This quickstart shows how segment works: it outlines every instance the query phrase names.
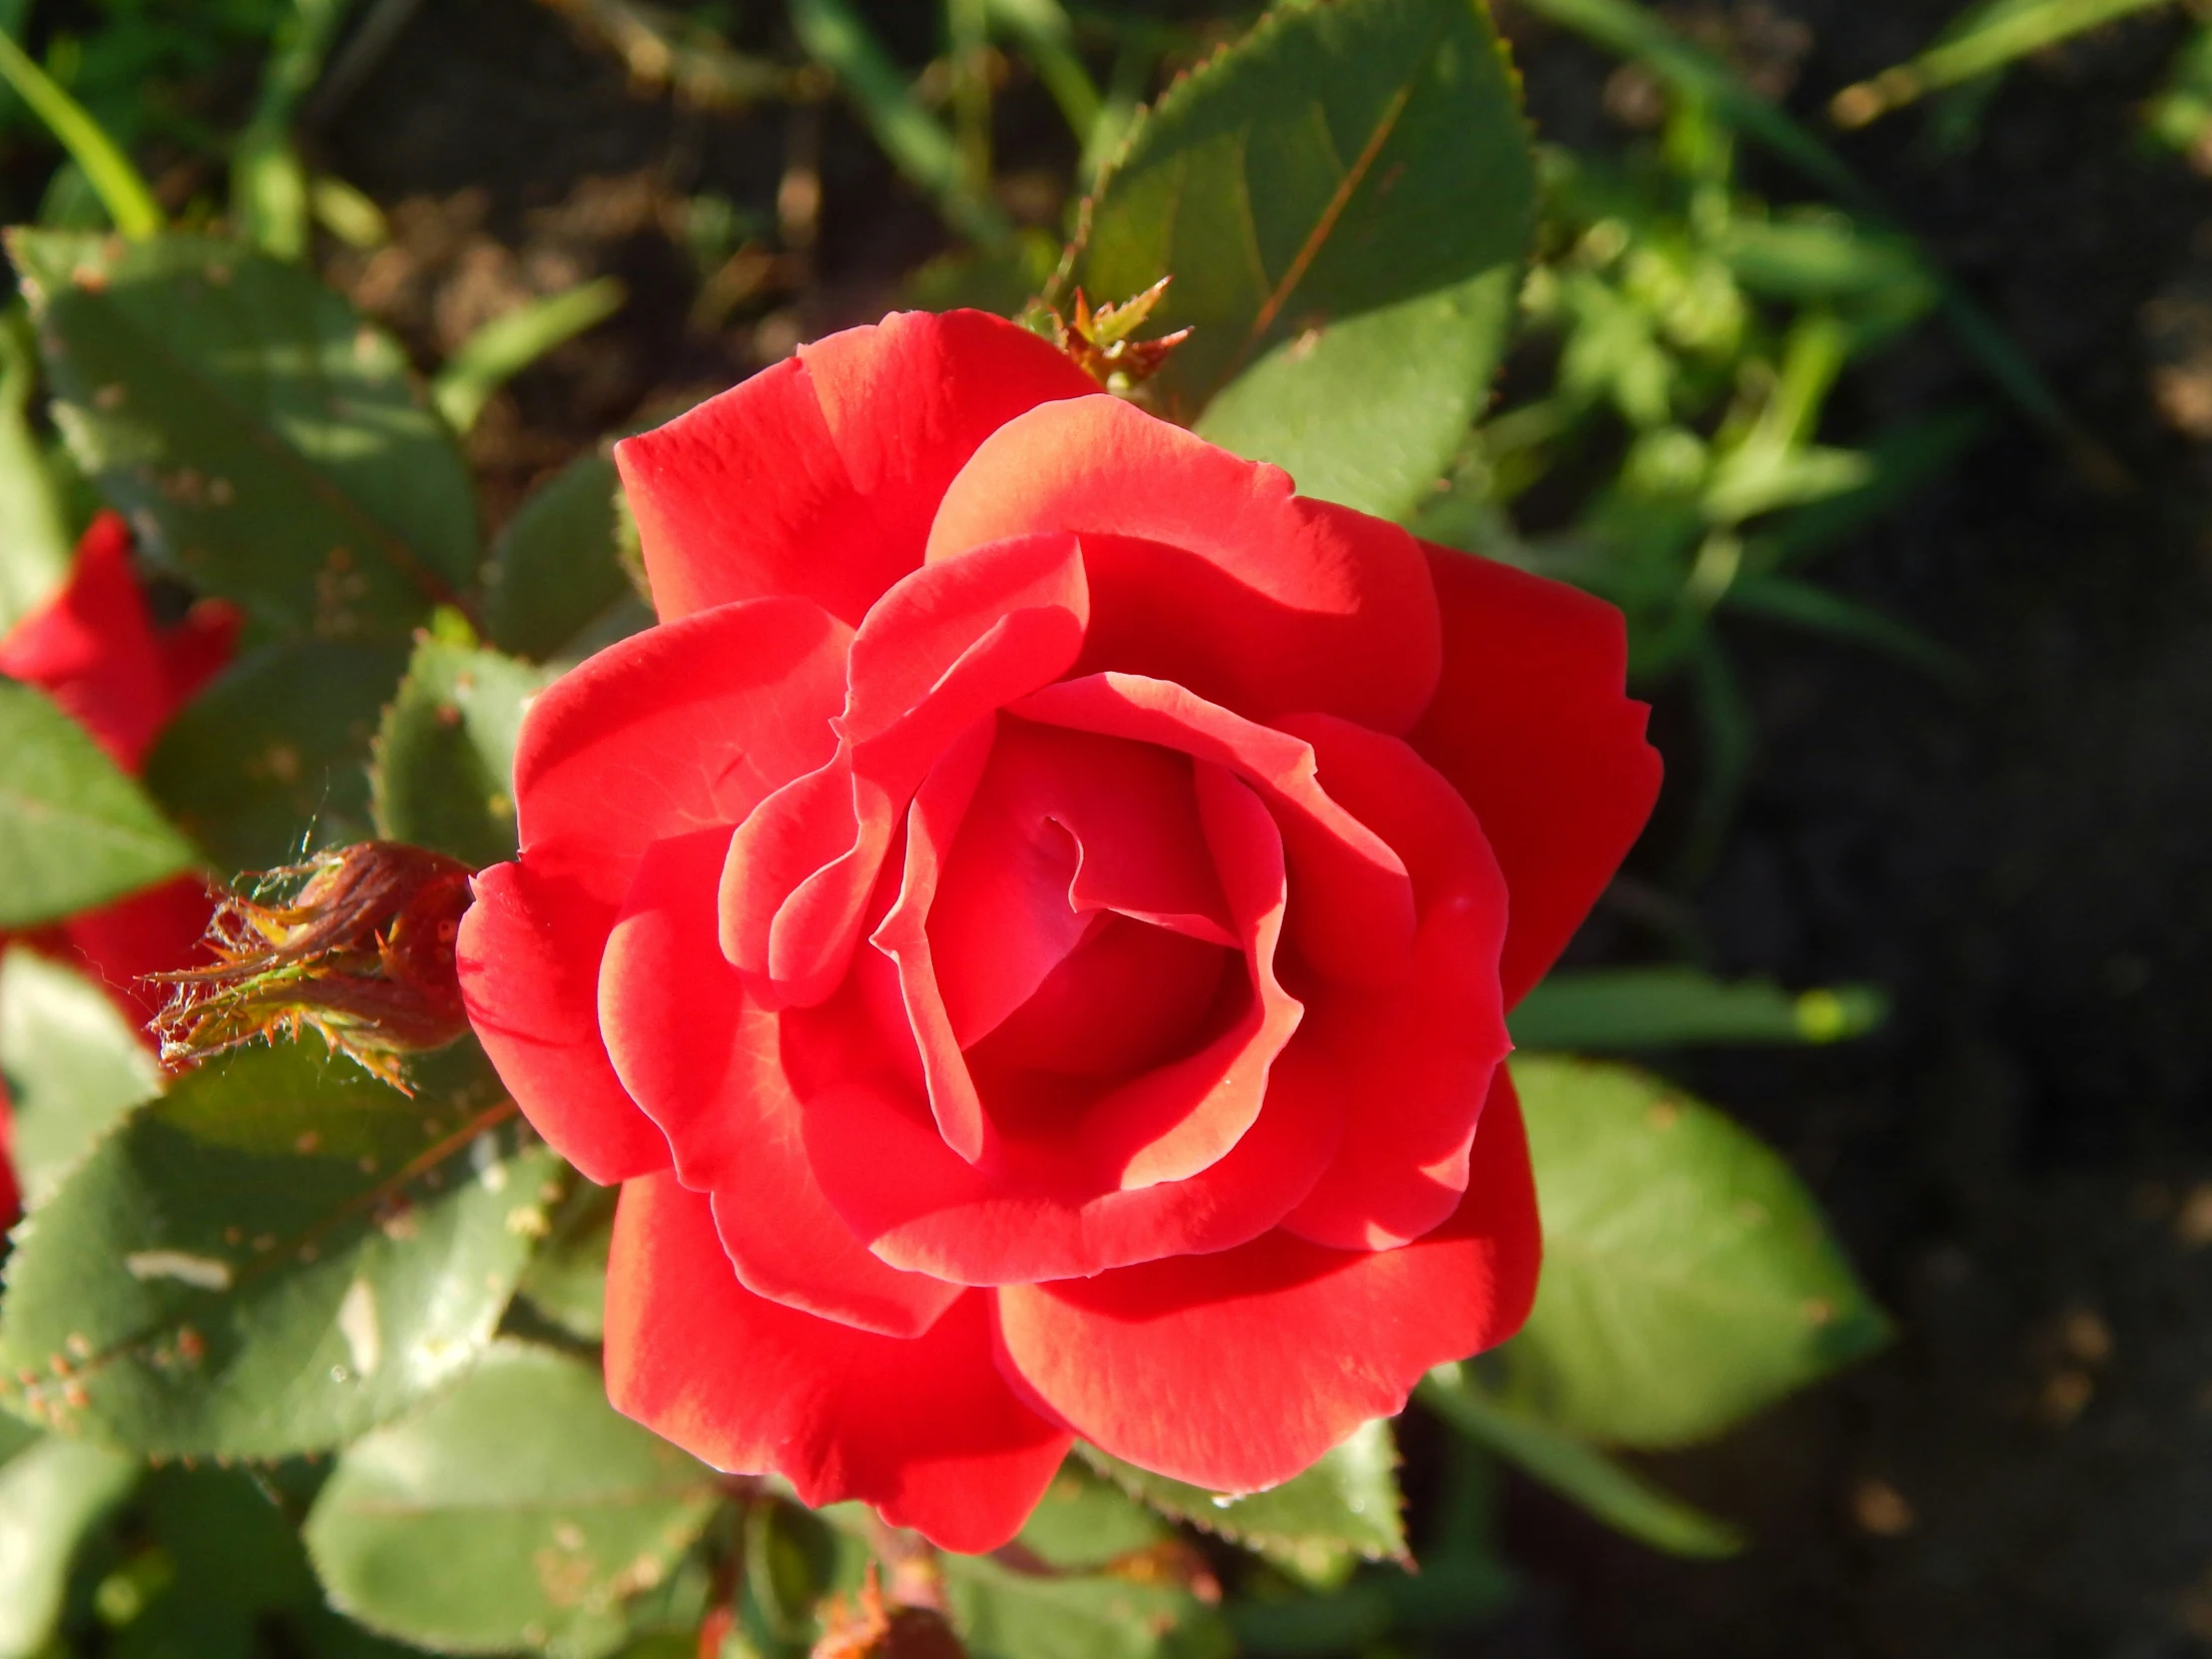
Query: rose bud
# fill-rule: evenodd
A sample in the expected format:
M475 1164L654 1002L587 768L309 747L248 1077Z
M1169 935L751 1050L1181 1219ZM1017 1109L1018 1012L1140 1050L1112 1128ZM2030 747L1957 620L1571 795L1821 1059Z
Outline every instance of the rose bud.
M468 866L440 853L396 842L372 841L322 850L304 863L266 872L255 881L253 895L229 890L220 899L207 936L218 965L158 976L178 988L155 1022L165 1061L203 1058L284 1030L295 1038L302 1024L383 1080L409 1093L399 1056L444 1046L467 1030L453 956L459 919L468 902Z
M552 683L523 719L514 771L520 855L477 874L458 955L470 1019L517 1104L550 1143L596 1181L623 1182L607 1289L606 1374L615 1405L723 1470L782 1473L810 1505L857 1497L949 1549L992 1550L1018 1530L1077 1435L1137 1465L1227 1494L1278 1484L1404 1399L1424 1372L1511 1336L1531 1302L1541 1248L1525 1138L1507 1071L1505 1012L1560 952L1642 826L1659 784L1615 609L1566 586L1419 542L1398 526L1295 493L1292 481L1113 397L1045 340L989 315L904 315L829 337L617 451L660 621Z

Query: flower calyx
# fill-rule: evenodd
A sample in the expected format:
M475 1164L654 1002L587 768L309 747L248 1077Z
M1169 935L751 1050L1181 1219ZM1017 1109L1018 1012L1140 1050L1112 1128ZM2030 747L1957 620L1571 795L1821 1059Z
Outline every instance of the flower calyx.
M1105 389L1118 395L1128 394L1159 371L1173 351L1193 332L1189 326L1159 337L1140 341L1129 336L1149 318L1173 279L1165 276L1128 300L1091 307L1081 287L1074 291L1071 317L1063 318L1056 308L1050 314L1054 344Z
M471 901L469 866L444 854L397 842L369 841L319 851L304 861L259 873L242 890L224 892L204 936L216 965L157 976L177 987L153 1025L166 1063L202 1059L283 1031L296 1040L302 1026L315 1030L332 1052L344 1054L390 1085L410 1094L401 1056L441 1047L468 1029L454 960L458 923Z

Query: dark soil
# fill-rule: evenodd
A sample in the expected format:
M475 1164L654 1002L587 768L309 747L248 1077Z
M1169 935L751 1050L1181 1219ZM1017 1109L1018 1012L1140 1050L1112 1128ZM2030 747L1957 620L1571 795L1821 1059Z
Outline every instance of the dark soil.
M1713 1446L1660 1461L1660 1476L1751 1530L1754 1546L1729 1565L1682 1564L1629 1545L1531 1487L1508 1498L1508 1548L1532 1587L1519 1613L1468 1649L1532 1655L1949 1659L2178 1655L2212 1647L2212 185L2141 139L2134 110L2157 85L2180 26L2152 19L2115 28L2011 75L1972 149L1934 160L1909 114L1841 146L1998 319L2131 476L2101 487L2037 433L2010 417L1943 482L1828 566L1827 579L1963 652L1979 679L1960 696L1883 658L1746 624L1729 636L1757 702L1761 756L1738 826L1690 907L1713 966L1803 984L1866 977L1893 989L1899 1014L1875 1040L1817 1054L1708 1056L1689 1079L1783 1148L1818 1190L1902 1332L1886 1355ZM394 213L397 247L329 270L428 358L504 301L606 270L630 281L634 301L619 323L561 350L498 399L472 441L498 509L575 449L664 399L727 382L819 331L875 314L940 239L931 216L840 113L689 114L644 91L532 0L446 0L420 9L390 53L319 135L330 161ZM1921 0L1791 0L1710 14L1797 57L1792 105L1813 120L1832 91L1910 54L1950 9ZM1937 324L1855 381L1846 427L1991 395ZM1612 66L1567 39L1519 30L1538 127L1570 143L1618 143L1599 97ZM1050 222L1060 143L1024 128L1017 100L1006 148L1024 166L1022 209ZM760 228L755 239L706 244L682 204L703 191L723 194ZM1586 946L1648 949L1626 904L1603 909ZM794 218L790 161L821 154L820 219ZM780 186L803 257L769 254ZM704 278L731 302L690 322ZM1679 780L1695 779L1694 741L1671 750ZM1663 701L1662 733L1693 730ZM878 7L898 26L926 7Z

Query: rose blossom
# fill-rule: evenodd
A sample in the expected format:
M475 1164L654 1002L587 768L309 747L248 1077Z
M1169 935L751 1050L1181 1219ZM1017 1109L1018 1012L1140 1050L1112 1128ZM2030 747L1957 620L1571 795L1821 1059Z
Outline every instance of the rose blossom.
M156 739L187 701L229 661L241 622L236 610L221 601L201 601L174 628L156 629L129 563L131 535L120 515L102 511L77 543L68 580L54 596L0 637L0 675L37 687L69 714L123 770L136 776ZM145 976L192 964L213 903L199 878L184 875L73 916L32 936L101 983L135 1027L152 1017L164 993ZM0 1086L0 1224L16 1213L19 1192L8 1156L12 1123L5 1089Z
M810 1504L854 1496L953 1549L993 1548L1017 1530L1076 1434L1143 1467L1233 1493L1278 1483L1404 1397L1423 1371L1509 1336L1531 1301L1540 1243L1503 1015L1559 952L1645 820L1659 781L1640 706L1625 700L1619 615L1573 589L1420 543L1394 525L1293 494L1292 482L1107 395L1044 342L995 317L907 314L833 336L617 451L661 622L553 684L526 717L515 767L521 856L479 874L458 950L472 1022L524 1113L586 1175L623 1183L607 1294L608 1388L617 1406L723 1469L782 1472Z

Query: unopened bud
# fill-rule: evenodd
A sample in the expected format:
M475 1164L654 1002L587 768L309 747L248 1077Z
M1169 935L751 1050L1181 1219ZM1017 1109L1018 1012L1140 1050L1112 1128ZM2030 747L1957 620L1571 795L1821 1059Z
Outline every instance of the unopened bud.
M1092 310L1082 289L1075 290L1071 316L1063 318L1055 309L1049 314L1054 340L1059 349L1108 391L1125 396L1159 371L1173 352L1193 332L1189 326L1157 338L1142 340L1132 337L1164 296L1172 278L1164 276L1146 290L1120 303L1105 303Z
M461 916L471 901L468 866L443 854L395 842L371 841L320 851L302 863L262 872L245 891L229 890L218 903L206 937L217 965L158 976L177 987L153 1025L166 1062L202 1058L284 1032L296 1039L302 1026L315 1030L333 1053L343 1053L392 1086L409 1093L400 1056L444 1046L468 1028L455 965L455 940Z

